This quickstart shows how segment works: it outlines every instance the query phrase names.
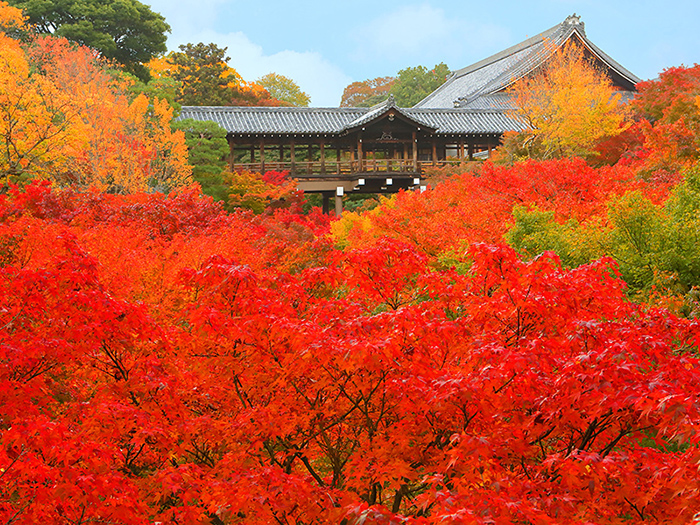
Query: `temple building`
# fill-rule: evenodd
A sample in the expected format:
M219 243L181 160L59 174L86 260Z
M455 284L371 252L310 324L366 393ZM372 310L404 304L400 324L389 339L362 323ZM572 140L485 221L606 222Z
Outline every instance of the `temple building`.
M445 83L415 106L415 108L460 108L478 110L497 110L506 111L512 108L507 90L520 79L537 71L551 58L554 53L568 42L581 46L586 57L600 70L606 72L615 88L623 92L623 99L632 95L641 80L618 63L589 40L585 34L584 23L574 14L552 28L472 65L454 72L448 78Z
M350 192L389 193L404 189L421 187L426 167L457 163L489 155L506 131L522 131L526 125L515 116L508 89L520 79L536 72L568 41L583 47L586 56L608 75L616 89L631 97L640 79L624 68L589 40L579 16L573 15L554 27L490 57L451 74L444 84L412 108L398 108L392 97L371 108L242 107L204 107L184 106L179 119L212 120L227 130L231 167L260 172L288 170L305 192L323 193L325 210L333 196L336 201L336 212L340 210L342 196Z

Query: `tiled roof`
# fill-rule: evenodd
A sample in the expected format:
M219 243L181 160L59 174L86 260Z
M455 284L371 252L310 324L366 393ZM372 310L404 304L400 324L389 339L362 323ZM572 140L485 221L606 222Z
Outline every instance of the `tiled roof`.
M416 117L427 123L432 127L437 129L437 134L500 134L507 131L518 131L526 129L526 124L504 111L500 110L448 109L411 108L405 110L408 114Z
M538 67L569 39L575 37L588 48L591 53L611 68L620 79L632 85L641 80L620 65L591 42L585 35L584 25L578 16L574 15L567 18L564 22L499 53L453 73L442 86L418 103L415 107L432 108L449 108L459 105L466 107L475 107L474 103L478 98L493 94L506 88Z
M475 98L468 102L464 101L460 105L459 107L467 109L477 109L484 110L486 109L508 111L517 109L512 99L513 98L511 94L507 92L501 92L482 96Z
M369 122L386 111L386 107L376 108L309 108L287 107L213 107L183 106L180 115L176 120L191 118L197 120L210 120L216 122L232 134L270 135L337 134ZM404 116L428 128L435 129L437 134L499 134L505 131L524 129L524 125L501 110L487 109L467 109L395 108Z
M240 107L183 107L179 119L214 120L233 135L336 135L355 129L380 118L392 108L404 117L430 132L441 134L500 134L506 131L526 129L523 122L512 116L513 105L509 93L503 90L538 67L570 38L575 37L595 56L609 67L623 89L633 89L639 79L616 62L586 38L583 22L574 14L560 24L519 44L452 74L443 85L413 108L398 108L392 97L371 108ZM629 91L622 91L623 101L629 100L634 94Z
M203 121L210 120L216 122L225 129L230 132L242 134L330 134L337 133L346 126L367 113L368 108L322 108L290 107L247 107L201 106L183 106L180 115L176 120L190 118Z

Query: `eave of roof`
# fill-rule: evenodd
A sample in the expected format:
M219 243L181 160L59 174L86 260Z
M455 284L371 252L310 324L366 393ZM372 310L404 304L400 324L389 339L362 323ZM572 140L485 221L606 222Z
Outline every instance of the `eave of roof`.
M389 112L393 111L407 121L413 124L417 127L423 127L433 132L437 130L428 123L422 120L419 115L415 115L408 112L403 108L398 107L395 102L393 95L389 95L388 99L370 108L367 113L359 117L352 122L346 125L342 131L349 132L360 128L385 117Z

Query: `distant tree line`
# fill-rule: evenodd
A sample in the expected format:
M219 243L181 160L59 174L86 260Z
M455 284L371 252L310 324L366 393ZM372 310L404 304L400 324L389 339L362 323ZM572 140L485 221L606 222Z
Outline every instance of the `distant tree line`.
M445 82L450 73L448 66L444 63L440 63L429 69L421 65L414 67L408 67L399 71L396 76L379 77L359 82L354 82L346 87L343 93L340 105L342 107L370 107L385 100L392 94L396 102L401 107L412 107L438 88Z

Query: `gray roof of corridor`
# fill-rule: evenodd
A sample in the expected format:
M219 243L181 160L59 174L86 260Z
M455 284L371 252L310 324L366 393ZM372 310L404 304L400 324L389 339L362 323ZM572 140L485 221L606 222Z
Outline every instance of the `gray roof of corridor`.
M389 106L385 104L371 108L317 108L295 107L241 107L215 106L183 106L178 120L189 118L202 121L210 120L216 122L231 134L242 135L339 135L347 130L367 123L381 115ZM447 109L415 108L395 108L404 116L424 126L436 129L436 134L499 134L509 130L519 130L525 128L524 124L501 110L495 109L471 109L467 108Z

